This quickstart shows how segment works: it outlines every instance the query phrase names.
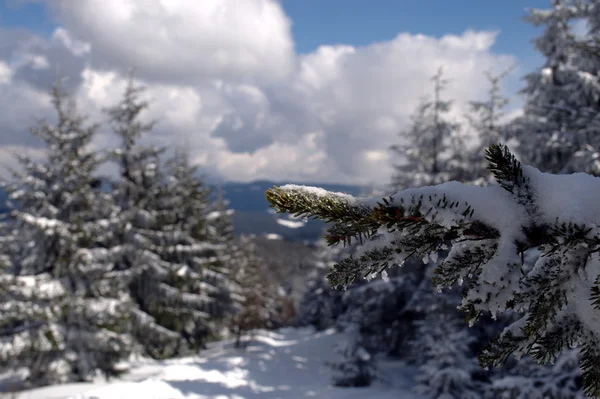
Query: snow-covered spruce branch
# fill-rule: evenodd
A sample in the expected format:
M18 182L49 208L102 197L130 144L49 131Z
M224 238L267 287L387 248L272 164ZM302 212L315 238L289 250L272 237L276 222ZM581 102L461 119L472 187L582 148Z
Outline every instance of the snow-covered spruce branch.
M401 191L386 199L355 198L346 194L328 192L318 188L293 185L272 188L266 192L266 198L277 211L324 220L331 224L325 236L329 244L348 243L353 239L366 240L359 253L335 265L329 276L330 284L341 289L361 278L369 277L412 256L436 256L439 251L452 247L437 269L434 283L440 288L464 284L464 298L460 309L468 313L468 321L473 324L483 312L496 313L513 310L523 315L480 353L480 363L485 367L502 365L510 353L519 356L528 352L538 362L548 362L569 347L579 347L582 354L581 364L586 394L600 398L600 229L600 211L598 203L600 196L600 179L587 174L555 175L543 173L532 167L521 165L505 146L493 145L486 152L489 168L499 184L483 187L466 185L456 182ZM524 252L538 250L542 254L532 266L524 261Z

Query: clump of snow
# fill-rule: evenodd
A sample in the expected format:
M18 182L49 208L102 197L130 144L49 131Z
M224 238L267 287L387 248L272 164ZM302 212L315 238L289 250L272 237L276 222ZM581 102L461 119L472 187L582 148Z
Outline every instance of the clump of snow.
M330 192L324 189L318 187L290 184L289 184L279 187L281 190L285 191L301 193L317 197L335 197L346 201L352 205L356 204L356 198L353 196L345 193L335 192Z
M570 222L580 224L592 223L600 225L600 184L600 178L584 173L577 173L565 175L556 175L542 172L530 166L523 166L523 171L536 189L536 203L539 207L542 215L548 215L549 219L559 217L561 222ZM545 221L554 223L555 219Z
M225 216L230 216L234 214L236 212L232 209L229 209L225 211L215 211L209 212L206 216L206 220L210 221Z
M283 239L283 236L280 235L275 233L269 233L264 236L269 240L279 240Z
M283 226L290 228L295 229L303 227L306 223L303 221L298 221L282 219L279 218L275 221L277 221L277 223Z

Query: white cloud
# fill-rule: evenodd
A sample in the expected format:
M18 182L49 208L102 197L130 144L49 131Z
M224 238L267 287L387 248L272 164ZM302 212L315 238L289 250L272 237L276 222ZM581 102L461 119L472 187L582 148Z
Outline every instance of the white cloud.
M57 28L52 35L52 39L56 41L61 43L64 47L68 48L74 55L79 56L83 56L91 51L91 47L89 43L81 42L83 41L74 40L71 36L69 32L62 28Z
M144 119L159 119L156 131L145 141L157 144L186 146L206 171L233 180L266 179L315 182L388 183L391 171L388 147L399 140L398 133L406 124L420 97L432 93L430 78L442 64L451 83L446 94L457 102L453 117L461 118L468 101L482 96L488 90L483 71L491 68L500 71L515 61L511 56L493 54L491 48L498 33L468 31L461 35L449 35L439 38L401 33L392 40L361 47L323 45L312 53L300 56L294 53L289 21L278 2L271 0L248 0L234 3L226 0L180 1L138 0L58 0L50 3L61 25L49 43L37 38L35 50L15 44L14 53L44 56L52 69L59 53L62 67L76 83L78 105L96 122L104 119L101 109L117 102L125 86L124 73L130 65L138 66L140 79L148 88L151 106ZM8 94L0 93L0 106L11 105L14 115L2 123L11 125L13 130L22 127L23 118L50 111L37 99L30 108L22 106L33 93L41 97L32 67L6 64L12 54L0 55L0 81L11 88ZM101 148L114 146L116 138L104 128L94 145ZM10 68L10 72L2 73L2 61ZM0 133L0 145L8 141L4 133Z
M242 77L269 81L287 76L293 64L293 43L290 32L290 22L277 2L271 0L233 1L225 0L204 0L200 1L174 0L59 0L50 2L54 12L71 34L90 44L99 67L120 68L133 64L144 68L146 74L165 81L192 82L209 78L224 78L235 79Z
M0 62L0 68L8 77L0 87L0 108L2 112L0 119L0 149L5 149L10 146L16 146L39 147L40 144L36 138L29 134L29 130L35 123L34 117L42 119L50 116L50 102L48 96L27 84L21 81L13 79L14 71L4 66Z
M327 178L330 169L333 165L327 157L323 144L323 133L312 132L302 136L298 142L291 144L276 142L262 148L253 153L231 153L224 148L221 148L215 160L219 166L220 171L223 175L236 180L247 181L258 179L263 179L304 181Z
M7 84L11 82L12 78L12 71L8 64L5 62L0 61L0 84Z

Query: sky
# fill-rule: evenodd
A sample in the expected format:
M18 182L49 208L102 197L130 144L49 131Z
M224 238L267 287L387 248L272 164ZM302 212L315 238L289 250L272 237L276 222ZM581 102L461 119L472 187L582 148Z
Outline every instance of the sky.
M65 76L80 109L93 121L106 122L102 109L117 102L124 89L128 68L135 65L139 83L144 84L151 106L143 117L160 121L145 143L186 147L205 174L227 180L246 181L265 179L280 181L367 184L386 184L392 172L389 146L397 142L420 98L432 93L430 78L442 64L450 83L445 95L455 101L451 117L462 120L470 100L483 98L488 88L483 71L501 72L511 66L516 67L503 83L503 90L511 100L509 112L518 112L521 101L516 93L522 86L521 75L539 66L542 61L530 42L540 31L521 21L527 7L548 8L549 0L458 1L436 0L325 0L0 0L0 163L12 167L15 151L41 157L44 150L27 131L37 118L54 118L47 91L57 76ZM93 144L97 148L115 148L119 140L104 125Z

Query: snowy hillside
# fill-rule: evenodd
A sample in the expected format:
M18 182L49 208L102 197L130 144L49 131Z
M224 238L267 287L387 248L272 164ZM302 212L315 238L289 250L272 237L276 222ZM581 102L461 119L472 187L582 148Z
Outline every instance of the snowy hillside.
M22 392L14 397L20 399L129 399L133 398L156 399L260 398L269 399L283 398L288 399L312 397L326 399L378 398L383 399L414 399L419 397L411 393L410 368L394 362L384 363L382 367L385 381L375 384L369 388L335 388L330 385L331 371L323 363L337 359L333 348L346 337L331 330L316 334L310 329L285 329L274 332L260 332L245 350L234 349L230 341L217 343L197 357L181 358L162 362L149 360L136 362L129 373L120 380L109 383L61 385Z

